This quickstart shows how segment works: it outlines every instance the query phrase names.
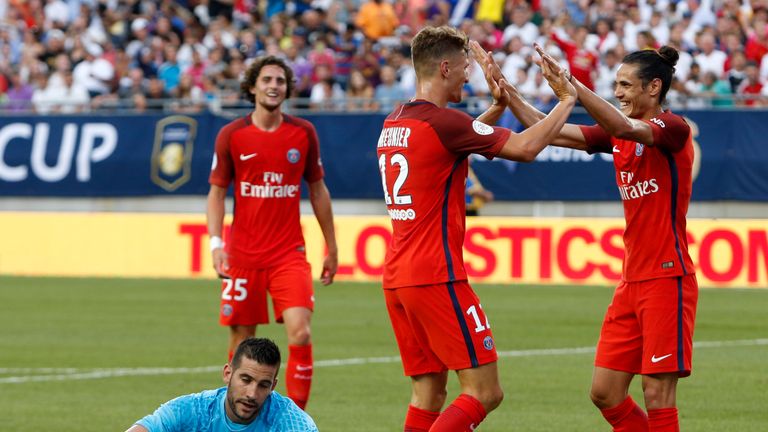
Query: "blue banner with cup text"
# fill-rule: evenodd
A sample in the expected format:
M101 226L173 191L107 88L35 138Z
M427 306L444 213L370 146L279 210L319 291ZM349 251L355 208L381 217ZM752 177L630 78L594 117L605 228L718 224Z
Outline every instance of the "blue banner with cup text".
M232 118L204 113L197 115L141 115L5 116L0 119L0 197L126 197L168 195L206 195L216 134ZM738 111L690 111L682 113L694 127L697 154L693 192L693 200L768 201L768 112L756 110ZM615 183L611 155L592 155L568 149L548 147L530 164L472 157L472 166L483 185L494 193L498 200L542 201L611 201L620 199ZM314 124L318 132L327 185L335 199L379 199L383 196L376 155L376 145L385 115L378 114L316 114L303 116ZM572 114L570 122L582 124L593 124L587 114Z

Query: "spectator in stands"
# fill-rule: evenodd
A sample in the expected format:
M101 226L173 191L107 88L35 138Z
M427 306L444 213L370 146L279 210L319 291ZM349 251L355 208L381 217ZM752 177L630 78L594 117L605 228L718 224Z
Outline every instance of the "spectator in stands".
M39 59L47 65L50 69L54 69L56 65L56 58L60 55L66 55L66 50L65 43L66 37L63 31L56 29L51 29L46 35L44 47L44 51L40 54ZM26 48L31 48L27 46Z
M385 65L381 68L380 77L380 84L375 87L375 97L378 107L381 111L388 112L392 111L394 107L398 105L402 102L407 99L409 95L405 93L401 87L397 85L395 79L396 75L393 66Z
M759 80L759 69L756 63L750 60L746 63L745 71L746 79L742 81L737 90L738 95L741 96L741 105L748 106L762 106L766 104L762 96L763 83Z
M12 112L29 111L32 109L32 96L35 88L22 80L20 73L16 70L12 70L10 76L10 85L6 92L7 103L6 108Z
M509 41L514 37L519 37L523 45L530 46L539 38L539 29L535 24L531 22L531 10L527 3L523 3L515 5L510 14L510 24L504 30L502 38L502 43L506 46Z
M102 58L103 50L101 46L95 43L87 43L85 46L85 59L76 65L73 72L75 84L86 89L91 97L107 94L111 91L111 81L114 76L114 67L110 62Z
M712 107L725 107L733 105L732 94L729 82L725 80L720 80L715 73L711 71L707 71L703 75L699 90L698 95L703 96L709 99Z
M590 89L594 91L594 76L597 72L598 60L598 54L586 48L584 44L588 33L588 28L584 26L580 26L575 28L570 27L570 32L571 40L568 40L566 35L554 31L549 35L557 44L560 49L564 52L569 64L569 69L573 76ZM556 27L564 21L559 21L555 23Z
M598 52L603 55L610 50L614 48L619 44L619 40L615 32L611 31L610 21L606 18L600 18L595 24L594 32L588 35L585 41L585 47L589 50Z
M531 65L530 61L531 57L531 50L530 46L524 46L521 38L517 35L509 39L504 51L506 55L502 63L502 73L511 80L511 84L516 85L523 83L516 80L518 76L517 71L523 69L528 69Z
M365 78L359 70L353 70L350 74L346 94L347 102L346 109L350 112L358 112L371 111L376 109L376 105L374 101L374 87Z
M177 58L177 49L175 45L169 43L164 46L164 56L165 60L158 69L158 76L164 83L166 91L172 93L178 85L181 78L181 68L178 63Z
M393 36L395 28L399 25L399 21L391 4L385 0L370 0L361 6L356 18L355 23L363 32L370 39L376 40L382 37Z
M410 46L405 46L398 49L394 49L390 54L388 62L396 70L396 81L406 95L415 93L416 77L415 70L410 59Z
M127 76L121 78L119 82L118 96L123 99L129 99L136 94L145 94L148 89L148 83L141 68L131 68Z
M55 57L53 70L49 74L49 78L48 87L57 87L63 85L64 81L64 73L68 73L72 71L72 65L70 60L67 54L62 53Z
M766 54L768 54L768 24L763 20L755 20L753 27L749 28L748 33L748 38L745 45L745 52L747 59L759 63Z
M147 108L151 110L162 110L165 102L170 96L167 91L166 91L162 80L155 76L148 79L146 96Z
M746 68L747 60L743 51L739 50L733 52L730 57L730 67L726 75L726 77L730 85L731 93L736 93L739 86L746 78Z
M39 114L49 114L54 108L47 91L48 77L47 73L41 72L33 74L31 79L34 88L31 99L32 104L35 112Z
M198 87L194 86L192 77L188 74L182 74L180 78L179 83L170 93L171 97L175 99L171 107L173 110L188 113L194 113L199 112L204 108L205 104L203 91Z
M67 71L62 74L63 81L63 85L55 87L49 87L46 94L53 111L65 114L79 113L88 111L91 98L87 89L79 83L75 82L72 72Z
M654 10L650 18L649 25L649 30L656 40L658 46L662 46L668 43L670 35L670 27L669 23L665 17L666 15L662 10Z
M310 107L316 110L320 109L331 110L336 110L340 108L342 102L345 98L344 92L334 78L328 65L322 64L315 67L315 74L317 78L317 82L312 88L310 96Z
M603 61L599 67L597 77L595 84L595 92L604 99L609 100L613 98L614 92L614 78L619 67L621 66L620 59L615 50L607 50L603 58Z
M725 62L727 58L726 53L716 48L715 38L710 32L704 32L699 36L698 45L701 51L700 53L694 56L694 59L701 68L702 73L709 71L713 72L719 77L723 76Z
M131 22L130 27L133 38L126 46L126 52L131 59L137 59L142 49L149 48L150 43L149 32L149 21L142 17L140 17Z

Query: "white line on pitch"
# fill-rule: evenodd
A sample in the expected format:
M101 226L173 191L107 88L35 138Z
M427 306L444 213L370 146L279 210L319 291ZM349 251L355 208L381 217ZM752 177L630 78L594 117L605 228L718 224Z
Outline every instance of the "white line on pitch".
M5 377L0 378L0 384L94 379L129 376L147 376L181 374L211 373L221 371L223 366L207 366L203 367L175 368L128 368L96 369L92 370L71 368L0 368L0 373L14 373L55 374L53 375L29 375ZM568 355L594 353L595 347L575 347L571 348L540 349L503 351L498 352L499 357L520 357ZM399 356L386 356L384 357L364 357L341 359L318 360L314 363L315 367L328 367L369 364L394 363L401 361ZM768 345L768 339L751 339L747 340L715 341L702 341L693 343L695 348L714 348L738 346L749 346Z

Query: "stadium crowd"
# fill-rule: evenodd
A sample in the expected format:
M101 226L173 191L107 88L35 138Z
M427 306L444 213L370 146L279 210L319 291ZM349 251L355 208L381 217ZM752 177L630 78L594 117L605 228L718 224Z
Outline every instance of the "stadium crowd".
M139 111L165 109L187 112L238 105L238 83L251 59L266 53L285 57L298 77L294 95L300 108L338 111L386 111L414 93L415 76L408 47L411 37L425 25L454 24L493 53L509 80L540 106L555 105L554 97L533 61L533 42L541 43L579 79L603 97L612 98L613 76L625 52L671 45L681 52L669 98L673 107L767 106L768 97L768 0L528 0L103 0L1 0L0 13L0 110L71 113L112 107ZM466 96L488 96L488 88L479 66L472 65Z

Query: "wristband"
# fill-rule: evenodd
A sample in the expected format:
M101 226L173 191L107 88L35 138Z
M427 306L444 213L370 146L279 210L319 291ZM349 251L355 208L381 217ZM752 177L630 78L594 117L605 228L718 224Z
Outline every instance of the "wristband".
M211 252L212 252L216 249L222 249L224 245L224 243L220 236L211 236L209 240L209 243Z

